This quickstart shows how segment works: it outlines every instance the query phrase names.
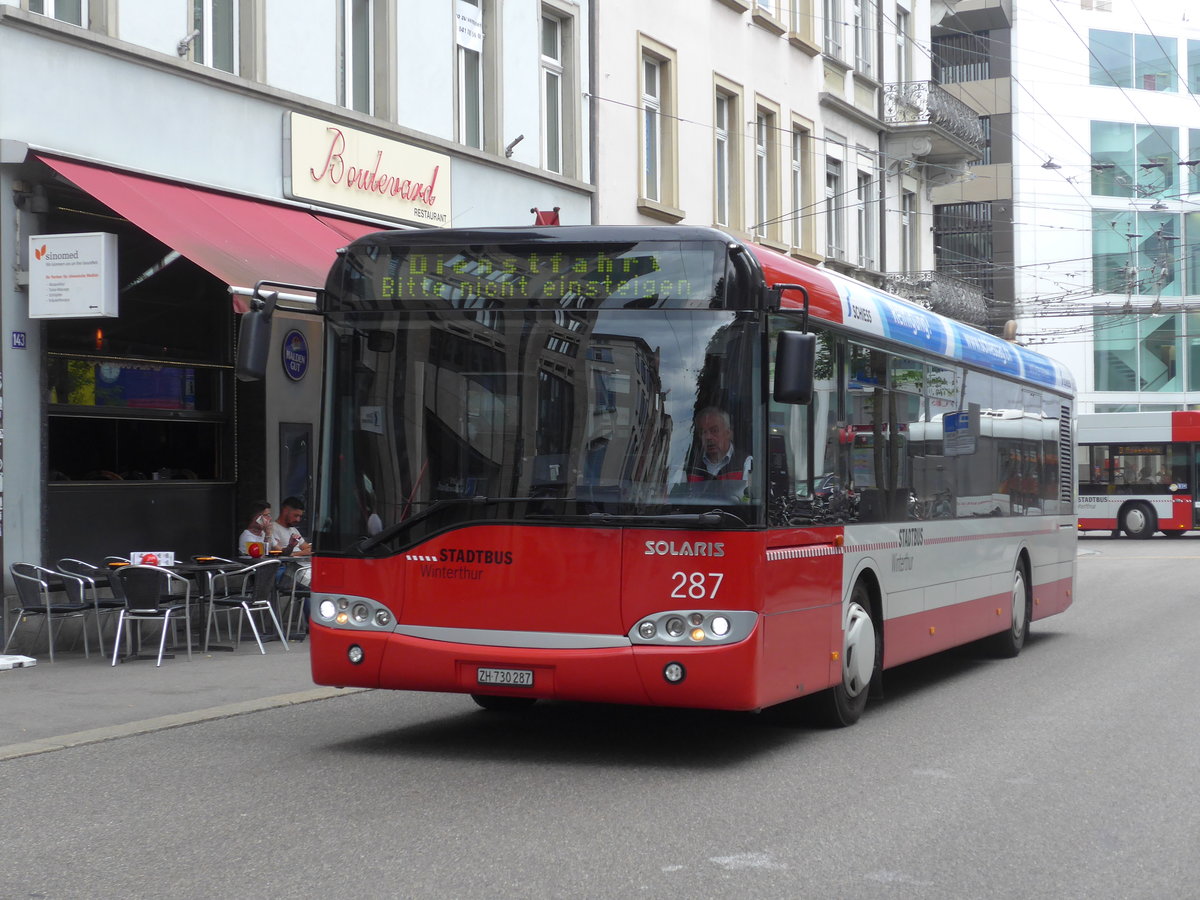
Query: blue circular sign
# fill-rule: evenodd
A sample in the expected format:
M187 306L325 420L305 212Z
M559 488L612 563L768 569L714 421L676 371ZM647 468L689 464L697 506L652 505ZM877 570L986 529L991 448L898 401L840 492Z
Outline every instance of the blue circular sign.
M303 333L297 330L291 330L284 337L281 357L284 370L287 377L293 381L299 381L305 376L309 361L309 349Z

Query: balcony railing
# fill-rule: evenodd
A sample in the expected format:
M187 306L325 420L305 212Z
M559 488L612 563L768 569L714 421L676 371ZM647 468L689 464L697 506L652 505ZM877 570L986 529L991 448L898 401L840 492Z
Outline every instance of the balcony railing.
M903 273L888 273L885 277L884 289L942 315L975 325L986 325L988 321L988 312L984 293L977 286L936 271L923 271Z
M907 130L912 126L927 126L939 128L982 156L985 145L985 138L978 113L967 104L947 92L934 82L923 81L919 82L892 83L884 85L884 122L890 126Z

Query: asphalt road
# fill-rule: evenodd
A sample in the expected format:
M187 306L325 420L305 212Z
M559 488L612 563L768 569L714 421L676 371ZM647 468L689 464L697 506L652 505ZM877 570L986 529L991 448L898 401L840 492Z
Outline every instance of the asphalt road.
M516 718L478 711L466 697L365 692L0 762L0 807L4 812L0 898L285 896L430 897L1078 898L1200 896L1196 856L1200 843L1200 718L1196 696L1200 614L1200 534L1173 541L1081 540L1076 606L1063 615L1038 624L1019 659L998 662L966 649L889 672L886 693L854 728L832 731L785 728L759 716L546 704Z

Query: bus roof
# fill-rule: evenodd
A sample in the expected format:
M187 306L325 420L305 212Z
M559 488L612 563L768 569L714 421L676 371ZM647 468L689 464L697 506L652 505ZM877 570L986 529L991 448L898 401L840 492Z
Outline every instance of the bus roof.
M1191 442L1200 441L1200 411L1152 411L1084 414L1078 416L1076 421L1077 439L1078 444L1110 444Z
M867 336L874 336L1044 386L1069 393L1074 391L1074 381L1069 371L1056 361L959 321L947 318L909 301L829 270L818 268L762 246L751 244L750 249L762 268L768 285L779 283L802 283L809 287L811 315L820 320L838 324ZM783 308L798 308L802 303L795 292L784 293Z

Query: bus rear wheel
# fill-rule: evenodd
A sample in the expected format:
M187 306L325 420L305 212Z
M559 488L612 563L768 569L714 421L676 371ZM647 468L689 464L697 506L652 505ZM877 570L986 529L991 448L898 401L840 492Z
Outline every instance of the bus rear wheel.
M1122 512L1121 517L1122 529L1128 537L1135 539L1149 539L1157 529L1157 520L1153 510L1147 503L1137 502L1129 504Z
M471 698L477 705L486 710L500 712L513 712L526 709L536 704L536 698L532 697L471 694Z
M856 723L865 709L872 679L882 664L882 642L879 631L881 625L873 618L870 592L866 584L860 579L854 586L848 603L841 656L843 681L814 698L814 714L820 723L830 727L844 727Z

